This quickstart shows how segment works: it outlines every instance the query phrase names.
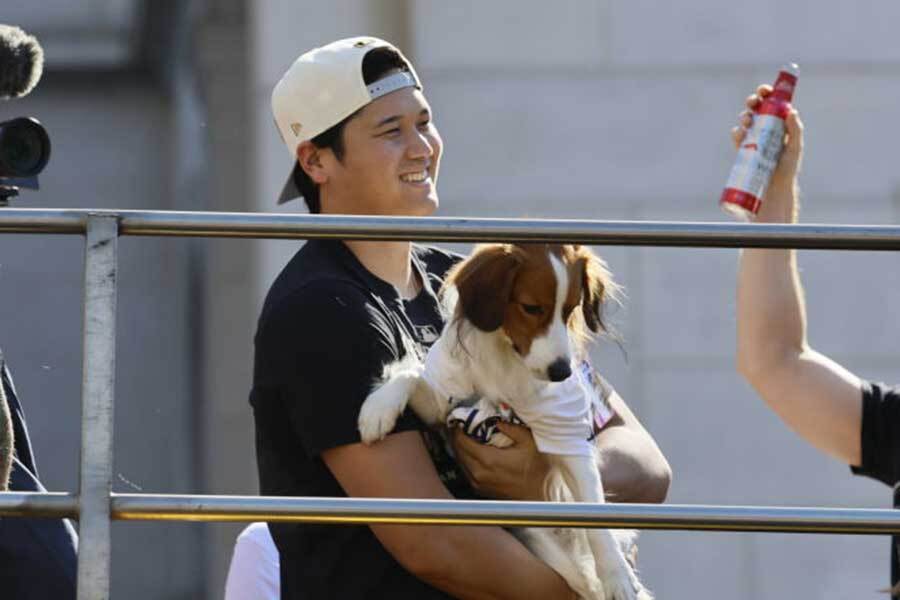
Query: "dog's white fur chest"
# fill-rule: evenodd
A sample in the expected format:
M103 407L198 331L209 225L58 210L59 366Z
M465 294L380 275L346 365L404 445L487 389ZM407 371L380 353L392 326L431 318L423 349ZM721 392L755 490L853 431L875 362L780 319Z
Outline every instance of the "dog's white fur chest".
M496 359L498 353L491 351L482 356L479 347L496 335L474 332L468 336L470 347L457 342L452 332L445 332L437 344L430 349L425 359L423 377L439 397L438 402L445 402L449 411L455 405L472 397L483 398L493 406L504 403L532 430L538 450L546 454L592 455L593 412L595 403L599 401L596 392L584 381L576 367L571 377L561 382L544 382L535 380L518 360L509 365L490 364Z

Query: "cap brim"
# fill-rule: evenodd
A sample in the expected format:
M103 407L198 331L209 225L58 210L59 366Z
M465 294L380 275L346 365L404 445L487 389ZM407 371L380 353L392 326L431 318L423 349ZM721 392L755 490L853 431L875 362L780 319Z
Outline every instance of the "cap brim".
M294 166L290 173L286 182L283 187L278 199L277 204L280 205L297 198L302 197L302 194L295 184L295 176L296 172L300 167L299 163L295 161Z

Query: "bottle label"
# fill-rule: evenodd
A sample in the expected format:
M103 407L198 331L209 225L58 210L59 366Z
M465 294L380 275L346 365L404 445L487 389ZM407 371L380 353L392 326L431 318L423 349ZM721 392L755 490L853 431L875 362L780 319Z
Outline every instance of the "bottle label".
M746 192L758 198L762 198L777 164L783 148L784 130L784 121L775 115L755 115L753 124L741 146L725 187Z

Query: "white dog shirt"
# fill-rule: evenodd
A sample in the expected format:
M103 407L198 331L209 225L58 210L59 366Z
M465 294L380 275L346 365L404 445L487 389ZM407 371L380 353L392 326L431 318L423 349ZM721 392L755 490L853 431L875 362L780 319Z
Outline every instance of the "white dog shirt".
M514 410L508 403L477 397L463 363L450 357L439 343L429 350L425 360L424 378L439 395L448 401L463 399L464 404L456 407L448 414L447 425L463 427L466 433L484 443L490 443L491 437L497 432L496 423L500 420L527 426L531 429L537 447L542 453L568 455L591 455L592 441L598 432L614 415L609 400L614 391L593 369L586 360L576 365L571 376L560 382L547 382L529 398L520 398Z

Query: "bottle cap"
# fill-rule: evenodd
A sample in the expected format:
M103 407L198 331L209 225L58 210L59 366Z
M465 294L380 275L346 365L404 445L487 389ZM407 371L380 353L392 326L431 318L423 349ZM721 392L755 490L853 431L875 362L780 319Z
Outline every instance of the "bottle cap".
M799 76L799 66L794 62L784 64L781 68L781 71L789 74L794 76L795 78Z

